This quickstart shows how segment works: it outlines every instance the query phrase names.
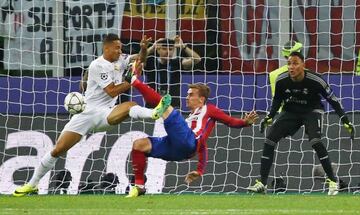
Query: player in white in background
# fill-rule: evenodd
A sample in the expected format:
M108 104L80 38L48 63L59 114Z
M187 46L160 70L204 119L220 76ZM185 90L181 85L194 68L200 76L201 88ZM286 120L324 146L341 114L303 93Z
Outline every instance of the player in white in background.
M145 62L148 43L151 39L144 36L140 43L141 50L139 54L131 55L130 56L123 54L121 50L122 44L118 36L114 34L108 34L103 41L103 55L92 61L89 67L87 86L85 97L87 104L85 110L81 113L73 116L69 122L65 126L53 150L45 155L41 160L40 166L36 167L33 175L30 181L26 184L16 189L13 194L15 196L21 196L38 192L37 186L40 180L48 171L54 167L58 157L66 152L73 146L80 141L82 137L91 131L99 131L104 130L110 126L118 124L128 117L129 108L137 104L133 102L127 102L117 105L115 103L118 95L128 90L132 86L127 82L122 82L122 76L129 63L138 58L140 62Z

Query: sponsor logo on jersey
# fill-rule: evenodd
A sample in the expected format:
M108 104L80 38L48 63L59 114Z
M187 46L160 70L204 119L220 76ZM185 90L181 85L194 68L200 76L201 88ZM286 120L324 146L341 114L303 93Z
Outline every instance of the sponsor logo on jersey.
M307 95L308 93L308 89L306 88L303 89L303 94Z

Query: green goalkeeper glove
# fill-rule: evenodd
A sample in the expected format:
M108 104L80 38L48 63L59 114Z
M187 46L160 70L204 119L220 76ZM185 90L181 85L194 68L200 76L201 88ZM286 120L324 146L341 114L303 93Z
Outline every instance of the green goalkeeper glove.
M266 116L260 123L260 132L263 133L266 127L270 125L271 123L272 125L272 118L268 116Z
M348 122L344 123L344 126L346 130L350 133L350 137L353 141L354 140L355 132L355 130L353 124L351 122Z

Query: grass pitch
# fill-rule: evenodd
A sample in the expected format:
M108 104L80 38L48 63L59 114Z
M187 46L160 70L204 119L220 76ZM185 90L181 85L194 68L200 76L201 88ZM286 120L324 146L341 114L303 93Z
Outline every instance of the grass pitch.
M32 196L17 198L10 196L0 196L0 215L11 214L77 214L125 214L129 215L134 214L144 214L148 215L153 214L182 214L191 215L200 214L204 215L213 214L222 214L226 215L231 214L360 214L360 195L344 194L330 197L325 194L319 194L303 195L299 194L271 195L222 195L148 195L133 199L125 199L123 195L81 195L77 196L61 195L54 195Z

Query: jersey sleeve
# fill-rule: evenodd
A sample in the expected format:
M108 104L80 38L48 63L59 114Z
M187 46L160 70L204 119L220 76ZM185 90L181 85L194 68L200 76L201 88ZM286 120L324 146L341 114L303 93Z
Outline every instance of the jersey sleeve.
M89 75L91 75L93 76L93 80L102 88L104 88L106 87L114 81L112 80L108 70L104 68L104 67L100 65L97 65L93 67L89 70Z
M198 149L198 159L197 170L200 175L203 175L205 171L206 165L207 167L208 156L208 152L207 145L205 144L200 140L199 139L200 143L199 142L200 146Z
M321 95L325 98L339 116L341 119L345 114L345 113L341 104L336 96L333 91L327 83L323 80L323 82L319 83L320 91Z
M275 86L275 91L269 115L272 119L274 117L281 106L283 98L283 90L279 81L276 81Z
M227 114L215 106L211 104L207 104L208 108L209 116L213 119L217 121L221 122L230 127L240 128L243 127L248 126L245 120L237 118L232 117Z
M275 86L277 77L281 74L287 71L288 71L288 66L286 65L283 66L275 70L270 72L269 75L269 80L271 88L272 97L274 97L276 87L275 89Z

